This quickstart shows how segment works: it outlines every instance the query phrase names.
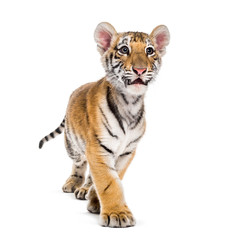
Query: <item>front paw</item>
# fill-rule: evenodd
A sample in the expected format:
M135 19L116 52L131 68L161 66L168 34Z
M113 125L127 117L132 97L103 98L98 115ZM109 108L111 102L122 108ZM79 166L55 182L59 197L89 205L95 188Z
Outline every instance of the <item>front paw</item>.
M136 222L132 214L129 210L125 208L126 209L121 209L121 211L112 211L108 213L109 212L102 212L100 216L100 225L104 226L105 227L109 227L120 228L131 227L135 225L136 223Z

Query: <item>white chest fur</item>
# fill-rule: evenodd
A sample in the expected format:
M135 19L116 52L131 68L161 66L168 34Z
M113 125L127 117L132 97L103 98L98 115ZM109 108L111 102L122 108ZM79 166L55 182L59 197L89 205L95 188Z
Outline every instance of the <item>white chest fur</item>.
M104 101L101 107L103 110L104 117L102 121L102 136L100 136L101 143L113 152L114 157L117 158L121 155L125 153L132 152L136 147L138 142L144 133L145 129L144 106L143 100L143 96L126 96L122 94L117 97L116 105L115 107L117 112L109 106L108 102Z

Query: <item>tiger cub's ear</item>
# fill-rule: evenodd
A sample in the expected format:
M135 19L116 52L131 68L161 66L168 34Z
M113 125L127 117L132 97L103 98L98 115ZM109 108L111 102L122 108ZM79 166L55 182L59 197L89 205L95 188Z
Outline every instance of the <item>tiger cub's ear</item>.
M117 34L117 33L114 27L110 24L106 22L101 22L103 23L98 24L95 30L94 37L97 44L97 48L101 55L102 55L107 51L111 44L112 38L113 36Z
M166 50L166 46L169 44L170 36L168 28L164 25L160 25L155 28L154 29L150 35L150 36L153 40L155 44L156 49L160 54L162 57L165 54Z

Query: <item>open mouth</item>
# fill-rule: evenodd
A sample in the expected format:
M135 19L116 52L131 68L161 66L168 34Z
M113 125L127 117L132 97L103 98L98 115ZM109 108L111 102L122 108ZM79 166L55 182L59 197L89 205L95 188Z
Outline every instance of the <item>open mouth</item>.
M147 85L147 83L145 83L142 79L138 78L136 79L130 83L128 84L131 85L136 84Z

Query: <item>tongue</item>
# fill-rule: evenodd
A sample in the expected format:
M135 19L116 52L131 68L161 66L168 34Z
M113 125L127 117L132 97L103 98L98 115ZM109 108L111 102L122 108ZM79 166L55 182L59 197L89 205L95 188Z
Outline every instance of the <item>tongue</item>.
M143 80L139 78L135 80L131 83L134 84L144 84L144 82L142 81Z

